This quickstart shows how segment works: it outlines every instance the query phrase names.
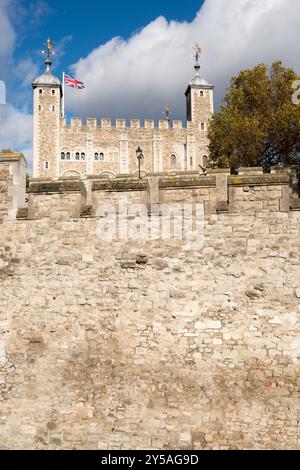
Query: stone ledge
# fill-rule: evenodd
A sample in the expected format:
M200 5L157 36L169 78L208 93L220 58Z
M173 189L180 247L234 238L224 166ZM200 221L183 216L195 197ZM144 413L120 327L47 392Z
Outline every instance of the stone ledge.
M147 180L131 179L114 179L112 180L103 180L93 181L92 190L97 191L103 190L104 191L114 191L118 192L127 191L147 191Z
M159 183L159 189L177 188L208 187L216 187L216 176L191 176L185 177L170 177L160 178Z
M47 194L52 193L76 192L82 192L84 186L82 181L74 180L65 180L63 181L52 181L30 182L28 193L32 194L47 193Z
M228 177L228 186L261 186L284 185L288 185L290 180L288 174L265 174L261 175L244 176L242 175L238 176L234 176Z

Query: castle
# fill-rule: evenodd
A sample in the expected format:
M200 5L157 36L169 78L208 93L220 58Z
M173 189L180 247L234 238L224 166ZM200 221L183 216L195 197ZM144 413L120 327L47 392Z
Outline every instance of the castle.
M137 147L142 149L141 171L143 175L156 173L199 170L199 165L205 166L207 162L209 141L207 135L208 123L213 111L213 93L214 87L201 77L198 56L196 54L195 75L186 89L187 123L186 128L181 121L160 120L156 128L153 120L145 120L143 127L138 119L131 119L129 128L125 119L117 119L114 127L110 119L102 118L100 127L95 119L87 119L83 126L81 118L71 118L71 125L67 125L66 119L62 115L63 90L60 81L51 72L52 59L48 53L45 73L33 81L34 102L33 177L38 178L56 180L61 177L73 176L83 178L92 175L112 178L117 175L138 174Z
M60 116L62 91L60 81L51 75L49 57L46 73L34 82L35 109L34 114L34 177L26 190L26 162L22 154L4 151L0 157L0 449L157 450L300 449L300 335L300 279L299 264L300 226L299 167L273 168L266 174L262 168L240 168L237 175L231 175L229 169L209 169L202 175L196 167L205 154L207 147L206 131L201 131L201 123L206 124L212 111L213 87L203 82L197 74L187 91L188 129L162 122L157 130L151 122L141 129L135 121L128 129L122 120L114 129L104 119L100 128L93 119L83 126L75 119L69 127ZM157 220L162 218L162 207L203 206L203 246L192 245L184 238L145 237L138 241L118 235L110 241L100 237L98 227L105 217L96 210L109 204L119 216L118 227L123 227L123 201L128 200L128 223L139 226L141 217L132 208L146 207L146 216L152 218L154 206ZM153 172L137 179L136 149L140 145L144 154L143 172ZM171 155L176 156L176 165L171 165Z

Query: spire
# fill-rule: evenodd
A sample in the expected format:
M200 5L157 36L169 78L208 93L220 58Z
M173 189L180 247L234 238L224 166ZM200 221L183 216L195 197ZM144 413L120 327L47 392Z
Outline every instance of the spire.
M207 86L211 87L207 81L203 78L201 78L200 71L201 67L200 62L201 57L202 59L202 48L196 43L193 47L194 52L193 58L195 58L195 63L194 67L195 71L195 75L190 83L190 85L202 86L206 87Z
M34 88L41 85L54 86L60 86L60 82L59 79L54 76L51 71L52 59L52 55L54 55L54 47L49 37L46 43L46 48L42 53L45 57L45 61L46 69L44 73L33 82L33 86Z
M48 38L46 45L47 45L47 49L43 51L42 52L43 56L44 54L46 58L45 62L46 68L46 73L51 73L51 67L52 63L51 56L54 55L54 48L51 42L50 38Z
M200 77L200 70L201 68L199 60L202 58L202 48L197 43L193 46L193 50L195 51L194 57L196 62L195 63L194 70L195 68L195 77Z

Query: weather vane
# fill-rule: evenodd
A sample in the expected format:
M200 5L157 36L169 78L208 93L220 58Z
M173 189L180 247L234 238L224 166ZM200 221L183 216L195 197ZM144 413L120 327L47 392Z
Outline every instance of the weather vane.
M166 104L164 108L164 112L163 114L165 115L167 120L170 121L170 120L172 113L172 107L168 104Z
M46 56L47 59L50 59L51 55L54 55L54 48L52 43L51 42L50 38L48 38L47 42L46 40L46 45L47 49L42 51L42 54Z
M199 60L202 56L202 49L197 42L193 47L193 49L195 53L193 57L196 59L196 62L198 65L199 61Z

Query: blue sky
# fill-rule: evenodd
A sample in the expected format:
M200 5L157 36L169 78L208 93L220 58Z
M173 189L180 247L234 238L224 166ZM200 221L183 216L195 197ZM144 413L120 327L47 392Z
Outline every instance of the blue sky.
M76 115L81 117L142 118L161 119L164 106L167 102L173 107L173 119L185 119L185 100L184 93L193 75L192 45L197 41L202 47L201 75L209 82L215 85L215 108L219 105L231 78L241 70L263 62L270 65L274 60L281 59L285 65L293 67L300 75L300 57L298 52L300 15L300 3L293 0L190 0L185 2L170 0L143 2L135 0L106 2L95 0L86 0L82 2L67 0L0 0L0 79L7 83L7 105L0 105L0 148L8 147L23 151L30 163L32 152L32 81L43 72L44 67L41 52L45 41L50 35L56 50L53 66L53 73L60 77L63 69L86 83L86 89L81 91L66 89L66 110L68 116Z
M137 0L108 2L106 1L86 0L81 4L70 0L51 0L47 1L41 0L23 0L13 3L10 9L13 22L18 27L20 32L14 53L14 60L16 64L28 59L43 70L43 59L40 53L46 38L49 36L58 49L53 65L53 70L59 77L62 71L70 71L69 67L81 58L86 56L95 48L116 36L120 36L125 39L129 38L159 16L163 16L168 20L175 20L181 22L191 22L202 5L203 0L189 0L188 2L151 0L151 2L142 2ZM8 94L12 103L20 104L23 98L13 92L13 88L9 87ZM12 87L20 85L21 80L16 76ZM29 109L31 105L28 100L28 105Z
M65 54L61 66L65 68L87 54L95 47L106 42L115 36L121 36L126 39L159 16L164 16L167 20L192 21L203 2L199 0L189 0L185 2L172 0L152 0L144 3L139 0L113 1L86 0L82 2L76 2L69 0L50 0L44 8L45 13L41 14L40 21L30 25L25 30L20 46L16 52L16 57L22 55L24 50L29 54L35 54L40 47L46 36L50 35L54 42L58 42L67 37L72 37L65 47ZM35 2L31 0L23 0L21 3L24 8L32 9Z

